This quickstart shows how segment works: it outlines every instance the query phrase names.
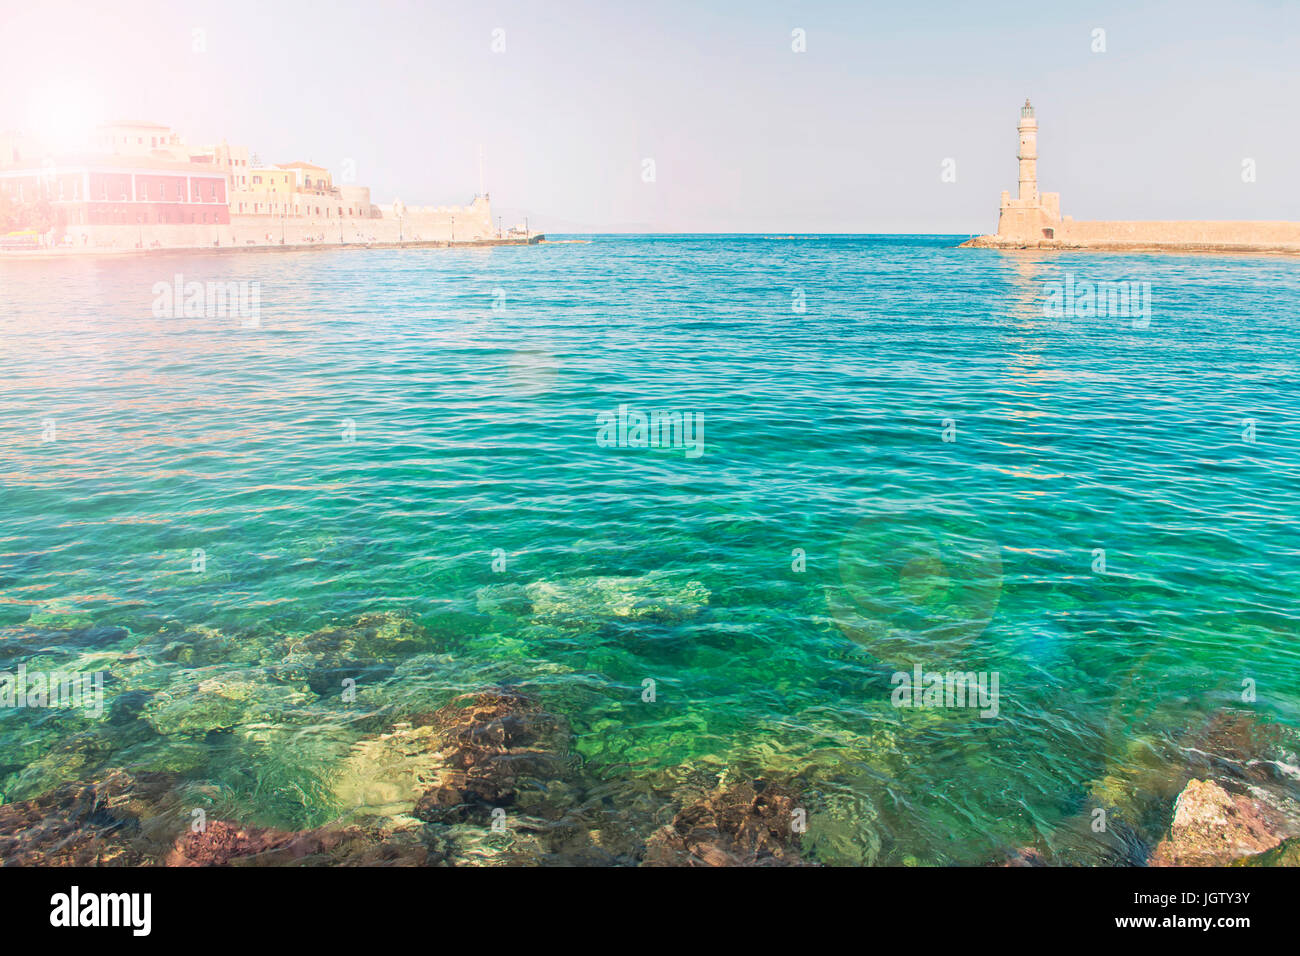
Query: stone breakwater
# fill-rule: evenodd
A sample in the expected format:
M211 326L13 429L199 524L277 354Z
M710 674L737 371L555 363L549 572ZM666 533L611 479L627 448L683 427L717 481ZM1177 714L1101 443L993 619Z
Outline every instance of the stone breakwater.
M1038 239L1021 239L1001 237L996 235L986 235L973 238L960 244L959 248L980 248L1010 251L1022 250L1132 252L1183 252L1187 253L1300 255L1300 241L1278 242L1264 240L1231 242L1223 241L1163 241L1151 238L1074 239L1070 238Z

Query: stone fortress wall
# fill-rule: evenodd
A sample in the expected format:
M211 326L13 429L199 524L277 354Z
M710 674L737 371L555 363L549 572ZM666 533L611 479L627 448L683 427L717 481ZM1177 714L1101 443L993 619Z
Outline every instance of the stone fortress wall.
M264 245L286 245L416 241L464 242L497 238L497 226L492 217L489 197L480 196L467 206L433 207L406 207L400 219L391 208L384 210L372 206L370 216L321 216L231 215L229 225L201 224L82 225L64 228L73 248L104 249L162 248Z
M462 242L497 238L497 224L493 221L489 196L478 196L468 206L432 207L407 207L396 204L387 208L373 207L370 217L282 217L267 215L232 215L228 239L223 239L222 244L245 245L280 244L282 236L285 244L323 244L414 241L448 241Z
M1300 247L1300 223L1277 221L1077 221L1066 216L1057 226L1056 238L1069 242L1143 242L1223 245L1244 244L1294 244Z

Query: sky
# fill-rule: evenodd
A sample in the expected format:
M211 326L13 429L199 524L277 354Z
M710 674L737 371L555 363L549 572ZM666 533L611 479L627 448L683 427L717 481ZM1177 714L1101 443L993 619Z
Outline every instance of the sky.
M1300 219L1300 72L1295 62L1300 0L1144 3L809 2L761 0L625 2L384 0L300 1L2 0L0 129L64 129L110 119L150 120L171 125L189 142L246 144L266 163L310 160L338 171L349 160L378 203L466 203L479 189L480 161L496 212L549 232L984 233L995 230L1000 191L1016 189L1016 121L1026 95L1038 109L1040 189L1061 192L1062 212L1078 219ZM1242 181L1245 160L1253 160L1254 182Z

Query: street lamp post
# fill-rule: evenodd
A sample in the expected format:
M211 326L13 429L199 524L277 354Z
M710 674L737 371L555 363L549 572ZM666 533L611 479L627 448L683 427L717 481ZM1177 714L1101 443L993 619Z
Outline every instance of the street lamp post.
M404 203L399 199L393 203L393 212L399 224L399 246L404 242L403 223L403 219L406 209Z

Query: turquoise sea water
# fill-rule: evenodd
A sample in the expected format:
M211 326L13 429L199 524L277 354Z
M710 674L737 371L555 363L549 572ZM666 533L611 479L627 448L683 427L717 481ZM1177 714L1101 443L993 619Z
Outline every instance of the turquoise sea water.
M606 786L606 806L630 813L686 775L797 777L810 795L809 855L826 863L983 863L1018 845L1081 843L1071 822L1098 804L1123 807L1144 774L1175 776L1194 730L1222 710L1300 726L1300 383L1300 274L1293 259L1007 253L956 248L957 237L597 237L590 243L515 248L174 256L106 261L0 262L0 669L104 671L107 717L55 710L0 710L0 793L14 801L117 767L178 770L240 819L283 826L313 826L341 813L334 781L353 744L402 714L493 684L522 684L570 722L583 773ZM426 630L305 676L292 664L296 637L373 612L406 612ZM999 674L999 712L893 706L891 674L922 667ZM1150 324L1116 316L1045 318L1044 288L1066 277L1150 283ZM154 284L185 280L260 283L260 328L229 317L155 317ZM620 408L702 415L704 453L599 444L597 416ZM1097 840L1081 862L1111 862L1121 850ZM211 712L213 685L242 687ZM341 679L357 679L357 701L340 700Z

